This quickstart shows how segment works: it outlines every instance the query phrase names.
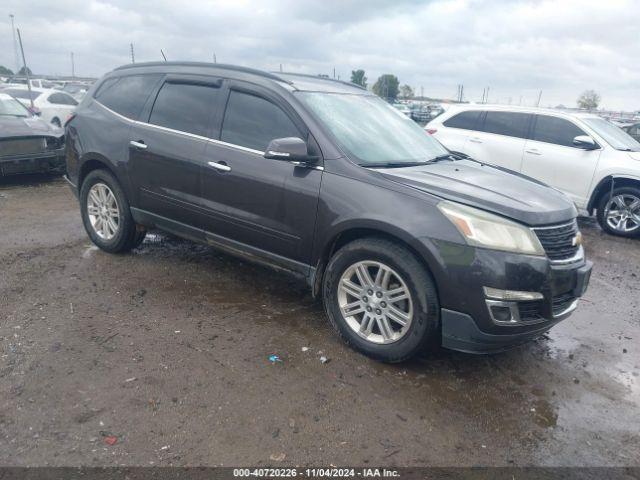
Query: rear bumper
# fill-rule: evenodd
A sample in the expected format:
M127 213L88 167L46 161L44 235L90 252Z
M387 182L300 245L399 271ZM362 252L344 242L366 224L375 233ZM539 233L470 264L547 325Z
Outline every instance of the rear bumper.
M8 175L30 173L63 173L66 169L64 148L60 149L38 154L18 155L0 157L0 174L4 176Z

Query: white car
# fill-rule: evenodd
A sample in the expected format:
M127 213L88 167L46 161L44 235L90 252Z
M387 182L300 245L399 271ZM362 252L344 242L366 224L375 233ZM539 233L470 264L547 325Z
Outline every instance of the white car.
M34 113L39 114L42 119L47 122L55 125L61 127L78 104L77 100L67 93L52 89L31 88L31 93L35 109ZM30 109L29 91L26 86L21 88L10 88L4 89L1 91L14 97Z
M569 196L583 215L597 213L598 221L604 230L612 234L628 237L640 236L640 144L620 128L594 114L571 113L535 108L476 105L457 105L428 123L424 129L444 144L449 150L461 152L480 162L496 165L521 173L554 187Z

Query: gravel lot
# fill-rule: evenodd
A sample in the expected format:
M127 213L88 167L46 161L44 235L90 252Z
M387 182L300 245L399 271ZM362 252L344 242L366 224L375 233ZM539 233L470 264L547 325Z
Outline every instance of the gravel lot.
M346 348L331 331L320 306L302 285L287 277L196 244L155 234L130 255L109 255L92 247L83 229L76 200L62 179L27 178L5 180L0 186L0 465L341 465L456 466L467 465L640 466L640 241L618 239L603 234L591 220L582 221L588 255L595 263L591 287L576 313L539 341L494 356L475 356L440 350L403 365L390 366L376 363ZM282 361L271 364L271 354L278 354ZM331 361L320 363L322 354Z

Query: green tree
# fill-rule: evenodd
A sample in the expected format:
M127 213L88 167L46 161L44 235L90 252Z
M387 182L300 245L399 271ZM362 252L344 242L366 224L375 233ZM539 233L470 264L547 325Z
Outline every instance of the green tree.
M18 71L18 75L25 75L25 68L24 66ZM26 70L29 76L33 75L31 70L27 67Z
M375 83L372 88L374 93L390 102L395 100L397 98L399 91L399 82L398 78L394 75L390 74L384 74L379 77Z
M601 99L600 95L596 91L592 90L586 90L578 97L577 102L578 107L582 109L592 110L597 109Z
M11 76L13 75L13 71L10 69L1 65L0 66L0 75L7 76Z
M409 99L414 97L414 92L412 88L409 85L405 84L400 87L400 97L404 98L405 99Z
M365 88L367 87L367 78L365 75L365 71L361 69L357 69L359 70L353 70L351 74L351 82L355 84L359 85Z

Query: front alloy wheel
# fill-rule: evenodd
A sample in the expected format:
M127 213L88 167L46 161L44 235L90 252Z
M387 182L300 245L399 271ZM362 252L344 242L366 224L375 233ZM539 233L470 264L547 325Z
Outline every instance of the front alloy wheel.
M632 194L620 194L612 197L605 207L605 214L607 225L613 230L621 234L629 235L640 228L640 199Z
M338 302L344 320L357 335L375 344L386 344L395 342L402 338L409 330L413 316L413 304L410 292L405 282L399 274L386 264L376 261L360 261L347 268L340 279L338 290Z
M366 237L348 243L337 250L332 256L323 275L323 300L329 321L344 341L357 350L375 359L391 363L403 361L423 350L439 343L439 303L434 281L430 273L414 254L403 245L386 238Z

